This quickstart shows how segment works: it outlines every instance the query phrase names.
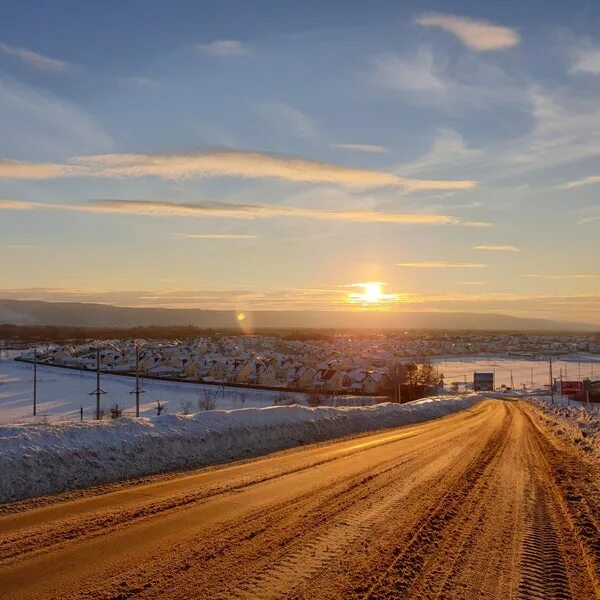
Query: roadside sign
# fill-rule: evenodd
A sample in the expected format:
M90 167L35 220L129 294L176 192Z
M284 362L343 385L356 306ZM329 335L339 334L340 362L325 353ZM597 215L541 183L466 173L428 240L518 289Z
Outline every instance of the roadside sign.
M494 373L475 372L473 382L473 391L494 391Z
M561 394L567 396L576 396L580 395L583 391L583 382L579 381L561 381Z

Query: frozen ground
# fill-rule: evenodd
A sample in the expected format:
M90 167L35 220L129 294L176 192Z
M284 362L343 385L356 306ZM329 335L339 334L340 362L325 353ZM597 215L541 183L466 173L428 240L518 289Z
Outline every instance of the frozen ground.
M205 412L184 416L167 415L147 418L125 418L109 421L65 422L54 424L33 424L0 426L0 502L41 495L123 479L139 477L149 474L224 462L303 444L368 431L425 421L468 408L485 396L475 394L462 396L429 398L402 405L386 403L367 407L317 407L292 406Z
M489 355L479 355L475 356L458 356L436 357L431 359L432 363L437 365L439 372L444 374L444 378L446 385L454 382L472 381L474 371L495 372L495 385L498 387L502 385L511 386L511 371L515 388L521 389L524 385L528 389L541 388L548 384L550 380L548 357L515 358L503 356ZM558 360L553 360L553 377L557 379L572 380L580 380L586 377L600 379L600 355L577 355L573 354Z

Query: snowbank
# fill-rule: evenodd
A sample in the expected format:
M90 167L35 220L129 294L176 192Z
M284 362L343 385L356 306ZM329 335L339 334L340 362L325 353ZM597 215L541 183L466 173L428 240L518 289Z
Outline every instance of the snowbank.
M388 403L367 407L324 407L312 408L296 405L292 406L205 412L187 416L166 415L152 418L127 418L97 422L12 425L0 427L0 503L123 479L133 478L166 471L214 464L261 454L302 444L379 429L420 422L440 417L468 408L488 395L472 394L465 396L445 396L429 398L402 405Z
M592 404L588 406L583 403L570 401L567 405L567 398L556 397L553 405L549 397L534 397L529 401L540 410L546 423L559 435L577 444L586 451L592 453L600 462L600 406Z

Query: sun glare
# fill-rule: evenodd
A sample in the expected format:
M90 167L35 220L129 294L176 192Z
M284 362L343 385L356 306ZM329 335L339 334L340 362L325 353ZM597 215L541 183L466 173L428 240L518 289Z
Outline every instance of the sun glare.
M363 291L357 292L351 292L348 296L348 302L366 305L374 305L392 302L398 299L398 294L390 294L384 293L383 289L387 284L383 282L366 282L364 283L358 283L350 284L349 287L358 288Z

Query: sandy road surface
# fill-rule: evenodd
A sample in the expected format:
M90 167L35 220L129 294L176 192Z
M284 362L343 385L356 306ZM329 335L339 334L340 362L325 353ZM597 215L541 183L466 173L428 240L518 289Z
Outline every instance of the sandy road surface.
M26 503L9 508L0 518L0 598L10 598L396 598L493 598L600 599L600 478L580 453L545 432L532 409L519 403L490 400L458 414L431 422L276 454L261 459L135 485L128 485L36 507Z

